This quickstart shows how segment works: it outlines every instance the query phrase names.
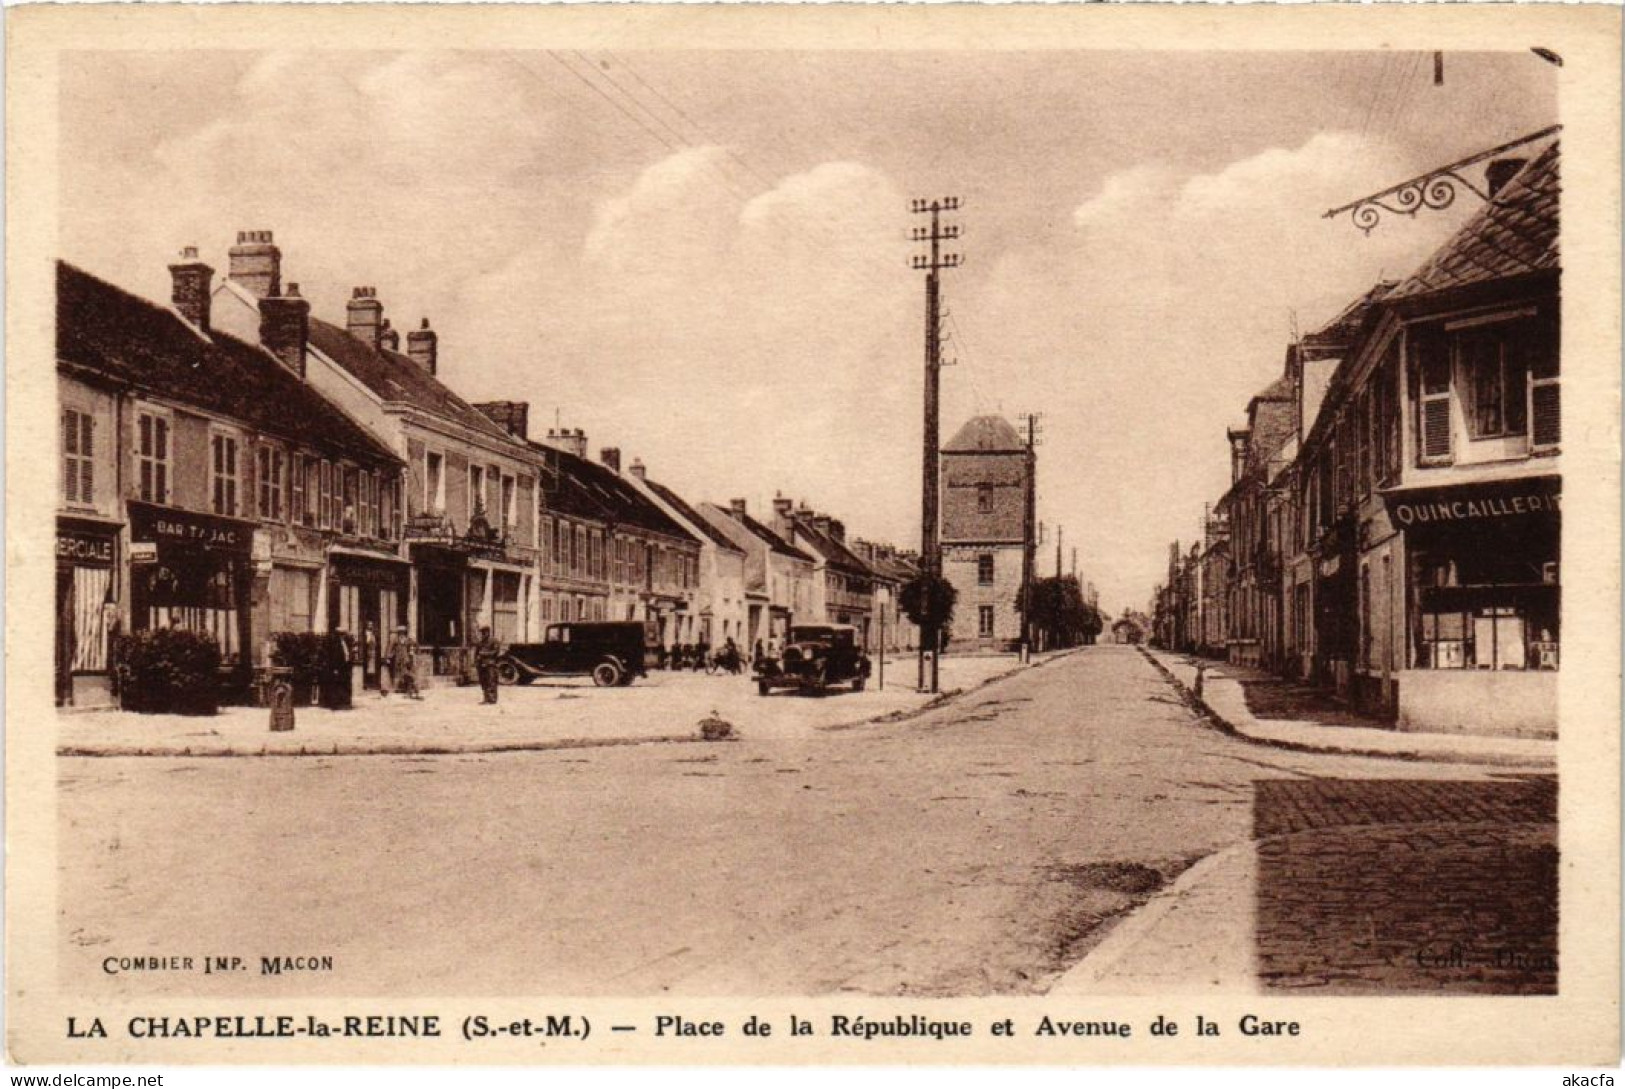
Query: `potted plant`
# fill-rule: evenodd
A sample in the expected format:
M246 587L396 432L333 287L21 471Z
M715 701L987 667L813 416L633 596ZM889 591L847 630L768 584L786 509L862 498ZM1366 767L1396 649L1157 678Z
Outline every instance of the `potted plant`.
M323 636L309 632L280 632L273 635L272 661L274 665L292 669L290 681L293 689L293 701L296 706L309 706L313 701L320 676L323 648Z
M117 652L121 705L124 709L147 713L174 713L194 715L212 715L218 711L220 651L214 640L206 634L180 629L158 629L130 633L119 637Z

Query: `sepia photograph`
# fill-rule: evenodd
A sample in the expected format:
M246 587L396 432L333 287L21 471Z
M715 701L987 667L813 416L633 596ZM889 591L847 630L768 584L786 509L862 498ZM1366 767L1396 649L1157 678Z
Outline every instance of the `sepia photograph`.
M13 1062L351 1062L388 1043L399 1061L925 1061L932 1055L997 1062L1149 1061L1174 1015L1185 1031L1166 1061L1236 1061L1202 1036L1263 1061L1461 1058L1479 1027L1485 1062L1618 1056L1618 11L1479 12L1385 30L1375 11L1304 34L1278 10L1226 21L1205 46L1201 13L1064 13L693 11L617 23L607 11L294 13L133 13L12 14L12 243L9 358L8 1045ZM1431 998L1440 1037L1359 1054L1333 1009L1398 1031Z

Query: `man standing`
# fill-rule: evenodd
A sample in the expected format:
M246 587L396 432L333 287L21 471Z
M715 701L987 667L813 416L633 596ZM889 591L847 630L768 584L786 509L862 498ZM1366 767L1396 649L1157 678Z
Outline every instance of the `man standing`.
M493 636L489 627L481 626L479 639L474 649L476 668L482 692L482 704L494 704L498 702L497 666L504 653L503 647Z
M416 648L404 624L397 628L395 638L388 651L388 665L394 688L404 696L414 699L422 699L415 677L415 662ZM387 696L388 686L381 686L381 692Z

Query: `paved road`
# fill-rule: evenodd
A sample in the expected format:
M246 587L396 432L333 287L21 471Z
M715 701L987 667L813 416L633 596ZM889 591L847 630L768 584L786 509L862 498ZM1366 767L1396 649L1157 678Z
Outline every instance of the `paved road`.
M1258 781L1342 779L1500 781L1483 771L1429 764L1293 753L1243 743L1201 725L1136 651L1102 646L1018 675L920 719L791 739L481 756L250 759L68 758L61 761L63 983L92 993L761 994L867 993L941 995L1042 992L1119 918L1202 856L1253 836ZM151 955L332 956L332 972L290 975L102 974L104 957Z

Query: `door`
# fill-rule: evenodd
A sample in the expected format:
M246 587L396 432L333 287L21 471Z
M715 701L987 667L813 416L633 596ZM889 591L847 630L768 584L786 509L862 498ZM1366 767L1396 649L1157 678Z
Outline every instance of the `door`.
M75 621L73 603L74 569L58 567L56 574L56 630L55 653L55 703L59 706L72 702L72 666L75 650Z

